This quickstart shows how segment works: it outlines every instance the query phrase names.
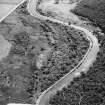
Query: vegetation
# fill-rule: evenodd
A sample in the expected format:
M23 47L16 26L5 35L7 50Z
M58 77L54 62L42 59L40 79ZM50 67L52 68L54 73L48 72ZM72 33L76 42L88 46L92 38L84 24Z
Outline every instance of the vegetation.
M68 86L64 88L60 91L56 91L58 92L50 99L49 104L52 105L104 105L105 103L105 36L98 33L96 31L95 35L97 33L97 38L99 39L99 43L101 44L99 53L98 54L97 59L94 63L92 67L90 67L89 72L88 70L87 74L82 73L80 77L75 78Z
M72 12L73 12L78 15L89 19L89 20L93 22L102 29L105 34L105 0L81 0L80 4L79 2L78 5Z
M7 40L11 43L12 43L12 46L8 56L3 59L0 63L0 103L4 104L10 102L31 103L35 103L35 99L40 95L40 93L44 91L72 69L76 66L86 53L89 46L89 42L85 37L84 33L78 30L56 23L54 23L50 21L43 21L34 17L30 16L26 9L26 5L24 4L19 7L12 13L0 23L0 32L5 38ZM36 65L40 54L45 54L46 58L43 62L43 66L40 68Z

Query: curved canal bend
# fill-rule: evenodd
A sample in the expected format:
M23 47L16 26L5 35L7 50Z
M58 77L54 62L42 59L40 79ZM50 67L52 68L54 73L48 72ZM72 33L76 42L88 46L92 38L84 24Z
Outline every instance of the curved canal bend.
M72 27L78 30L80 30L85 33L86 37L90 42L90 44L89 48L87 52L83 58L79 63L74 69L70 70L70 72L68 73L63 77L59 80L53 85L43 92L38 99L36 103L36 105L48 105L48 102L51 96L53 96L56 92L57 90L61 90L63 87L68 85L73 79L73 78L77 76L78 73L79 75L81 71L82 73L82 71L86 73L91 65L92 65L95 60L96 60L97 54L99 50L99 44L97 39L93 34L93 33L86 29L80 26L72 25L74 24L69 25L69 24L62 21L61 21L51 18L44 16L41 15L37 12L36 7L38 0L30 0L30 1L27 7L28 10L31 15L37 18L39 18L43 20L48 20L59 23L65 25L69 27Z

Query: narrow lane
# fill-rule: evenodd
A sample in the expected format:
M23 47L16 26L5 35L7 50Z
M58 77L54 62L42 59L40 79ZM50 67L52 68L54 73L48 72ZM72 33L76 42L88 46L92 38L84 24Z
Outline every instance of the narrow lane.
M36 7L38 1L36 0L30 0L29 4L28 5L28 10L32 16L37 17L35 18L39 18L43 20L49 20L55 22L71 27L75 28L75 29L83 31L86 35L86 37L90 42L90 46L87 52L84 57L74 69L70 70L71 71L59 80L53 85L43 92L39 98L38 99L36 103L36 105L47 105L48 103L48 101L52 95L53 96L56 92L57 90L61 90L63 87L68 85L73 79L73 78L77 76L77 74L81 74L79 73L83 71L86 73L91 65L92 65L95 60L96 60L97 54L99 50L99 44L97 39L93 34L93 33L86 29L80 26L72 25L74 24L69 25L69 24L62 21L57 20L52 18L46 17L41 15L37 12Z

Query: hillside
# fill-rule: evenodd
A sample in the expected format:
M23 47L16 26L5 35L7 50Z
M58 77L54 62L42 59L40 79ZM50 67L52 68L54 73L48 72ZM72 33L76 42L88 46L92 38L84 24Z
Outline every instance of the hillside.
M58 80L71 70L73 68L76 66L86 53L89 47L89 42L85 37L84 33L75 29L70 27L64 26L61 24L56 23L49 21L43 21L34 17L30 16L26 9L27 3L23 3L25 4L20 5L17 9L4 19L0 24L0 34L7 40L12 44L12 46L9 53L0 63L0 103L4 105L9 102L28 103L35 103L36 100L42 92L52 85Z
M95 23L97 26L101 28L104 33L105 31L105 0L81 0L80 4L79 2L78 4L74 10L71 11L73 12L79 16L81 16L87 18L91 21Z
M49 104L52 105L105 105L105 34L101 35L100 33L95 32L96 37L97 37L100 44L100 50L97 56L97 60L94 63L92 67L90 67L88 72L86 73L88 74L81 73L81 76L74 79L68 86L64 88L60 91L56 91L58 92L50 99ZM82 0L78 5L73 11L73 12L79 16L84 17L82 18L87 18L99 27L101 28L104 33L105 33L105 0Z
M86 74L83 73L82 72L80 77L74 78L74 79L68 86L63 88L61 91L57 91L57 93L52 97L51 98L49 102L50 105L105 105L105 35L101 35L100 33L95 33L95 34L97 37L99 41L100 45L100 50L97 56L97 58L95 62L94 61L93 66L90 67L89 70Z

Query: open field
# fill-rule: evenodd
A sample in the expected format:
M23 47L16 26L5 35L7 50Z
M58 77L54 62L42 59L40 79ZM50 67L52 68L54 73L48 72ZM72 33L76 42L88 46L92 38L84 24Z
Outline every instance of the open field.
M8 55L0 61L0 103L4 105L9 102L31 103L34 103L41 93L53 84L67 73L76 66L83 57L87 51L89 46L89 42L85 37L84 33L73 28L68 27L61 24L50 22L52 21L43 21L39 19L33 17L28 13L26 9L27 3L24 3L13 12L0 23L0 33L8 42L12 44L12 46Z

